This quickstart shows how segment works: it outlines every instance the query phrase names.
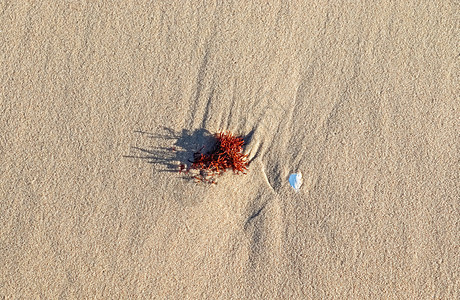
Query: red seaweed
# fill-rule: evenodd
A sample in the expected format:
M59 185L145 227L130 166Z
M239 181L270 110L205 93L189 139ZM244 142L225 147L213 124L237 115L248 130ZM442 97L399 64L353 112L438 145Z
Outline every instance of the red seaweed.
M229 169L232 169L234 173L240 174L238 173L246 174L247 168L249 164L248 155L243 155L243 148L244 142L241 137L234 136L231 132L227 131L228 132L222 132L215 134L217 141L213 150L205 154L200 150L194 153L194 159L190 168L191 169L196 169L200 171L199 175L195 175L194 178L200 181L211 183L216 183L215 177L222 174Z

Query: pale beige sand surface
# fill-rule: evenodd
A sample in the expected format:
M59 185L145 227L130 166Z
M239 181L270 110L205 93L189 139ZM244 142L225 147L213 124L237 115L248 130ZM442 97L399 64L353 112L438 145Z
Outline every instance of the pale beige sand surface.
M272 1L265 5L226 1L174 1L135 3L97 1L1 1L0 11L0 299L458 299L460 286L459 119L460 5L458 1ZM251 162L248 175L224 174L215 186L196 184L177 172L179 163L189 164L195 150L209 143L209 134L228 129L245 137ZM301 170L305 180L298 194L288 184L288 175Z

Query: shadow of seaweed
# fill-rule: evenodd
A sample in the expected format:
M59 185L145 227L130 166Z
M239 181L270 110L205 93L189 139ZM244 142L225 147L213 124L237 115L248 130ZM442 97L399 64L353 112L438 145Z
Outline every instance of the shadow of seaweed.
M132 155L124 155L125 158L130 158L144 160L148 163L154 165L156 171L161 172L171 172L178 173L181 169L181 165L184 170L191 166L194 154L199 151L209 151L215 144L215 137L208 131L204 129L198 129L193 131L185 130L177 132L170 128L164 127L157 133L153 133L142 131L135 131L135 133L140 134L152 140L154 144L170 144L166 147L162 146L143 147L135 146L131 147L132 151L136 153ZM190 176L184 176L184 178L190 178Z

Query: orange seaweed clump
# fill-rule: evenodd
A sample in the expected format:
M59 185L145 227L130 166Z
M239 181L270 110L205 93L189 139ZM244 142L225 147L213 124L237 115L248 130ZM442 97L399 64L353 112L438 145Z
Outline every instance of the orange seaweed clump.
M227 131L228 132L221 132L215 135L217 142L214 148L210 153L204 154L199 151L194 154L194 159L190 168L200 170L200 174L193 177L199 181L202 181L210 183L216 183L215 176L221 174L230 168L236 173L241 173L246 174L247 168L249 164L248 155L242 154L244 142L242 138L234 136L231 132Z

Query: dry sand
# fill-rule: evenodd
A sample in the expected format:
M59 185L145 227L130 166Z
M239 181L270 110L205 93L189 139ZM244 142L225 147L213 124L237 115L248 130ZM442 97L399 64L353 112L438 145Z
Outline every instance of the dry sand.
M458 299L460 286L459 219L460 127L459 123L460 5L458 1L400 1L317 1L273 2L269 5L184 1L135 4L69 1L1 1L0 6L1 103L0 162L0 299L409 299ZM216 185L195 184L176 171L203 145L209 145L209 135L225 129L245 136L251 163L248 175L224 174ZM288 184L288 175L300 170L306 179L298 194Z

